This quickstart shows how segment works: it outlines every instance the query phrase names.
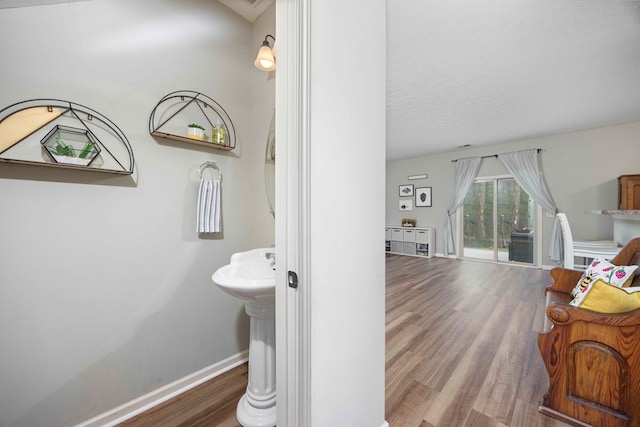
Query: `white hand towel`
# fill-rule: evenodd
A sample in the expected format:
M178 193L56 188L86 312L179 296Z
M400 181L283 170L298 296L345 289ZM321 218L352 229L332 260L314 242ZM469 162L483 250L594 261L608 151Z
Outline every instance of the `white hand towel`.
M205 206L203 222L204 224L204 233L208 233L212 231L211 226L211 222L210 217L211 219L212 201L212 188L213 184L211 179L206 179L205 188L206 188L205 193Z
M221 188L221 184L219 180L206 179L204 177L200 182L197 205L196 226L197 233L213 233L221 231L220 223L221 213L220 206Z
M220 202L221 184L219 180L214 180L212 184L212 207L211 220L212 218L211 227L211 232L220 232Z
M206 190L206 184L205 179L201 179L200 182L197 202L196 223L196 232L200 233L204 232L204 217Z

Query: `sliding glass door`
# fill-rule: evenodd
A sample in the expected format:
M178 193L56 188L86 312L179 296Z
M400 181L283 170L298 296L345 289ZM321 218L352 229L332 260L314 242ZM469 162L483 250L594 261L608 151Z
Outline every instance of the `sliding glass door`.
M462 257L500 262L534 263L534 244L535 204L513 179L509 178L478 179L474 182L466 196L462 212L463 217L462 230Z

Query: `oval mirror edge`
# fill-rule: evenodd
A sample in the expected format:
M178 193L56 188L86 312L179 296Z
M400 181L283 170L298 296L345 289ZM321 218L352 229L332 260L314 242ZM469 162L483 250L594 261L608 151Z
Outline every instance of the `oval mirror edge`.
M267 142L265 152L265 186L267 199L270 211L273 217L275 218L275 110L274 110L271 121L267 137Z

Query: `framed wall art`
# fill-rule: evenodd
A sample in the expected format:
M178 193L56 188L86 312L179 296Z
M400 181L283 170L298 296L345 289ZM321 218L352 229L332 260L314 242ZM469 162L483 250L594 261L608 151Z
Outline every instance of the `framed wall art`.
M399 188L399 195L400 197L413 196L414 194L414 185L410 184L412 185L400 185Z
M402 211L412 211L413 209L413 200L411 199L406 199L402 200L399 200L399 210Z
M422 187L415 189L415 207L432 207L432 187Z

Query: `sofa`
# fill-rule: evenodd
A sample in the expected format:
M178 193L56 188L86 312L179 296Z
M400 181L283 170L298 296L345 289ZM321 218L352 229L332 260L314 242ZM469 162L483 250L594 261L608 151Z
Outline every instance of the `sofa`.
M538 338L538 345L549 379L549 388L541 403L540 412L574 426L619 427L640 426L640 308L620 313L605 313L569 305L576 286L584 277L585 272L554 267L550 273L555 282L545 290L546 314L543 329ZM640 266L640 238L636 238L627 244L611 262L616 266ZM629 278L624 287L640 287L639 267ZM630 295L640 300L640 293Z

